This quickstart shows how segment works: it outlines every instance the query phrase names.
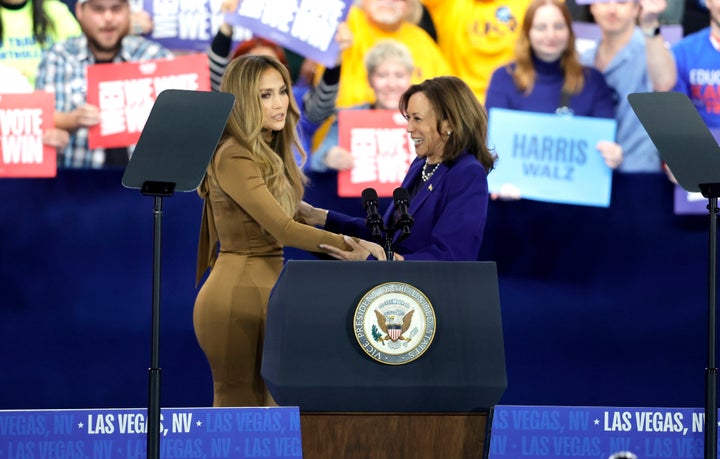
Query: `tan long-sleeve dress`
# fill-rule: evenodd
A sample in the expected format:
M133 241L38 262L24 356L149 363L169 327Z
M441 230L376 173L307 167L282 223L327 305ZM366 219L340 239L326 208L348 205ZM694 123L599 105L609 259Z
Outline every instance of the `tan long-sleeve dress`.
M283 263L282 247L286 245L310 251L318 251L318 245L324 243L350 250L341 236L297 222L286 213L269 191L258 167L247 151L232 140L225 140L215 154L199 192L205 201L201 226L198 257L198 281L209 266L212 270L199 292L194 307L193 320L196 337L211 366L214 388L214 406L259 406L275 404L265 389L260 373L266 314L269 295L281 271ZM216 260L215 255L218 241L220 249Z

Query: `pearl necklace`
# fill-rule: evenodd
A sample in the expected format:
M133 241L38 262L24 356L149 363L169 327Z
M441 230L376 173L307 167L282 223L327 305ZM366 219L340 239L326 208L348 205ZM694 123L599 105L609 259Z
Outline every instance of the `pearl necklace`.
M427 182L432 176L435 172L441 163L442 162L439 162L432 166L432 168L430 171L426 171L429 164L427 157L426 160L421 171L421 178L423 182Z

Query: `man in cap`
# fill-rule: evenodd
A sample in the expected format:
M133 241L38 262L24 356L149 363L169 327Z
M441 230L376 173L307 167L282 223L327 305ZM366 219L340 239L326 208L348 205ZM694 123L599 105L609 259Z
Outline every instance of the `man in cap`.
M128 0L78 0L74 10L84 35L55 44L44 56L39 66L35 88L55 93L55 126L71 132L70 143L58 157L58 167L75 168L99 168L122 167L129 161L128 148L98 149L88 149L88 128L100 123L100 113L98 107L86 103L87 79L87 67L92 64L146 61L173 56L170 52L159 44L142 37L130 35L131 11Z

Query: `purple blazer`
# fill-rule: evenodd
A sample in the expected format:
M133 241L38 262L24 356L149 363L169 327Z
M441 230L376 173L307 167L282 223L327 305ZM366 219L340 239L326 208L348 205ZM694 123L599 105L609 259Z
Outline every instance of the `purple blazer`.
M428 181L423 184L411 200L408 211L414 220L410 235L395 245L395 251L409 260L465 261L475 261L479 259L479 253L487 217L488 195L487 175L483 166L472 154L464 153L451 164L441 164ZM351 217L341 213L329 211L325 228L330 231L372 240L363 218ZM401 186L409 190L415 182L419 181L422 168L425 163L425 158L418 158L411 164ZM392 220L395 209L392 203L385 213L384 220L386 227Z

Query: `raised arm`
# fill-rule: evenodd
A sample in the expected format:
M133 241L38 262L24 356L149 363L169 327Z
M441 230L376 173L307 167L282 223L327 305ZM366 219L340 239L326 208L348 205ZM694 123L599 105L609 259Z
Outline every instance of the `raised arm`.
M645 35L646 56L649 76L653 86L654 91L671 91L675 85L677 78L677 72L674 60L673 55L666 45L662 35L655 34L655 30L659 27L659 15L667 8L667 4L666 0L641 0L641 11L639 20L639 24Z

